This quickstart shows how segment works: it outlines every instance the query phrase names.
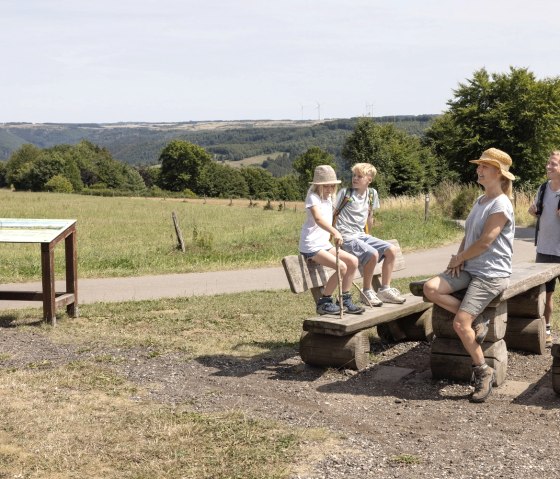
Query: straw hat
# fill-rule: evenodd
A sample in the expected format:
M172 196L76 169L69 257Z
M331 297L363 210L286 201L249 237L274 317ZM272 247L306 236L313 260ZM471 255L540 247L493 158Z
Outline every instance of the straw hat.
M471 160L470 163L481 164L488 164L497 167L500 171L503 176L511 180L515 180L515 176L509 172L509 169L512 164L512 159L507 153L495 148L491 148L484 151L479 159L475 160Z
M336 174L334 170L331 166L327 165L320 165L315 168L314 173L313 180L310 184L319 185L336 184L340 184L341 180L337 180Z

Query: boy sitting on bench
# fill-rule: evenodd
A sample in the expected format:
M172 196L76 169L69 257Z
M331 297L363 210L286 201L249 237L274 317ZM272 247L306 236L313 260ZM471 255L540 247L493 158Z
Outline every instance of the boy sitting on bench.
M363 270L363 293L362 302L374 306L380 306L384 303L390 303L403 304L406 299L397 289L390 286L392 273L397 251L394 245L368 234L373 225L373 210L380 207L377 191L369 186L377 174L376 168L368 163L357 163L352 168L352 188L343 189L338 193L334 215L333 224L343 237L342 249L357 257L360 266ZM383 259L381 285L377 293L373 290L372 281L376 264Z

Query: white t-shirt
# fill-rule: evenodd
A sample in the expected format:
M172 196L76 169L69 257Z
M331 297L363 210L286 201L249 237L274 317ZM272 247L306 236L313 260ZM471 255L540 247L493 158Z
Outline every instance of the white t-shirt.
M341 234L345 240L353 239L364 235L364 231L369 213L369 200L370 190L372 197L372 209L378 209L380 206L377 191L372 187L365 191L364 196L359 196L355 189L353 190L350 199L339 213L336 224L336 228ZM339 208L348 189L341 189L337 196L336 202L337 208Z
M499 234L487 250L477 257L467 260L464 265L464 270L475 276L486 278L496 278L509 277L512 272L512 261L515 224L513 207L509 199L504 193L497 197L482 204L480 202L483 195L477 199L465 222L465 239L464 250L468 249L471 245L479 239L484 229L485 224L489 216L496 213L503 213L508 220Z
M301 231L299 246L299 251L303 253L313 253L323 249L330 249L333 247L329 240L330 236L329 232L318 226L311 212L310 208L314 206L318 206L321 215L328 224L332 224L333 210L332 200L330 196L325 200L321 199L316 193L310 193L306 198L305 205L307 217Z

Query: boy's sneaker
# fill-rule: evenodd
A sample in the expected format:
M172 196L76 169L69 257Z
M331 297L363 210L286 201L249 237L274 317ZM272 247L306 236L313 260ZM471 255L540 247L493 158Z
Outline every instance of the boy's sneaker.
M474 367L471 380L474 385L474 391L470 398L470 402L480 403L485 401L489 395L490 395L495 377L494 369L486 365L486 367L478 366Z
M394 288L389 288L382 290L378 290L377 293L378 298L384 303L388 303L401 304L405 302L406 298L400 293L398 289Z
M551 348L553 343L552 333L547 333L545 336L545 345L547 348Z
M472 324L472 328L475 333L475 339L478 344L482 344L489 331L489 324L490 320L485 317L483 312L480 315L476 317Z
M361 302L366 305L371 306L369 305L376 307L382 306L383 302L384 301L380 300L374 290L370 289L366 290L361 291Z
M343 293L342 297L343 301L344 312L350 314L362 314L365 310L365 308L359 306L354 304L352 300L352 296L350 292L346 292L348 293Z
M340 308L337 304L333 303L332 297L328 297L322 297L318 300L317 304L316 311L318 315L333 314L340 314Z

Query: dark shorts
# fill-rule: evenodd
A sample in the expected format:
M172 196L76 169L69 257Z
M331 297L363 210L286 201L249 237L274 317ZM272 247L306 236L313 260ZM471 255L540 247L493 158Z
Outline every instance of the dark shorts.
M299 252L305 258L307 262L309 262L313 261L313 258L321 251L321 249L310 253ZM325 251L328 251L328 249L325 249Z
M538 253L537 251L535 263L560 263L560 256ZM545 284L545 288L547 293L552 293L555 289L556 279L558 278L560 281L560 276L549 281Z

